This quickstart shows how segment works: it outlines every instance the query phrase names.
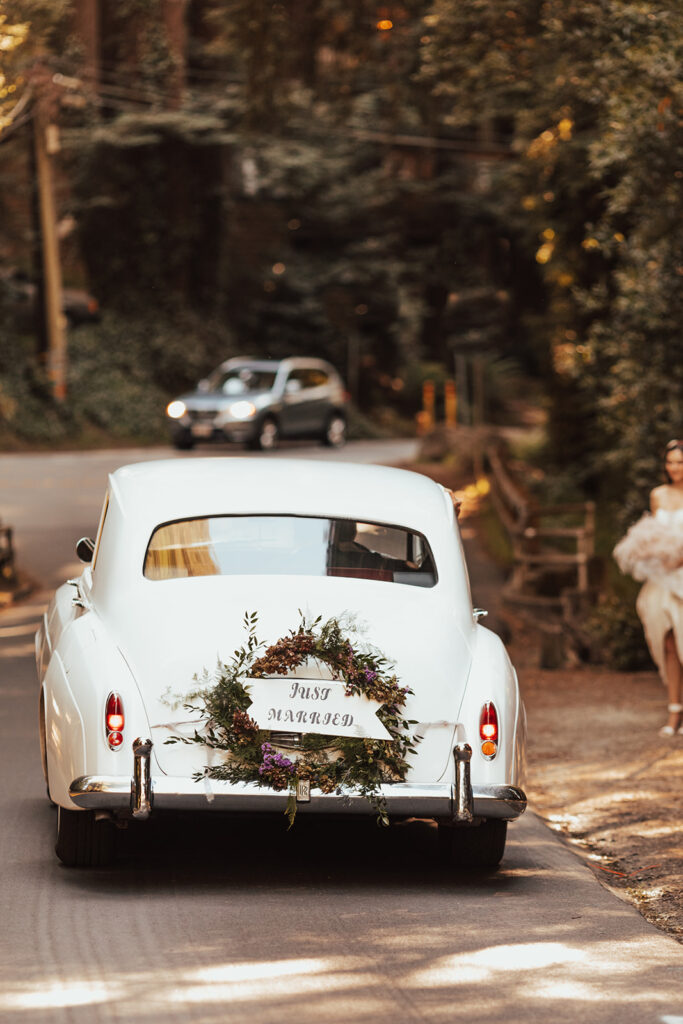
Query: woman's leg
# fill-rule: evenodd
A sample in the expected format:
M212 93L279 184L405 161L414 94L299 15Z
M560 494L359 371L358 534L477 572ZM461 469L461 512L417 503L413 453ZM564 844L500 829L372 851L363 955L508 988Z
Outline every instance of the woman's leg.
M666 635L664 641L665 663L669 705L681 704L681 681L683 673L677 650L673 633L671 629ZM681 711L669 711L668 723L675 731L683 719Z

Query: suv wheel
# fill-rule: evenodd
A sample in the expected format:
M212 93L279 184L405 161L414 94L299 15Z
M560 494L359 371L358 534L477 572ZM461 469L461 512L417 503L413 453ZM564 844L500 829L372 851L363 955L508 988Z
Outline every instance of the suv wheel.
M347 425L345 417L339 413L335 413L328 420L322 439L322 443L326 446L334 448L341 448L346 442L346 435Z
M179 450L191 450L194 446L195 443L194 439L189 432L176 435L172 442L175 448Z
M253 443L253 447L259 450L266 451L274 450L277 446L279 441L279 429L276 421L271 417L266 417L261 423Z

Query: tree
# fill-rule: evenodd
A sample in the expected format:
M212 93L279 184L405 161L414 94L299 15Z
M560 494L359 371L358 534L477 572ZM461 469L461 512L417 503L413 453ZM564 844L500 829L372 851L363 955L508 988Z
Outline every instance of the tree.
M29 30L29 24L24 21L17 22L10 20L9 14L3 11L0 15L0 55L2 59L0 66L0 133L11 125L17 114L25 106L25 102L17 92L18 87L21 83L20 76L14 71L15 57L15 52L26 40Z
M429 15L422 76L430 82L445 124L480 126L483 118L511 132L518 161L502 169L497 186L504 197L504 215L524 230L546 281L548 305L540 327L554 360L550 388L556 399L556 449L596 488L606 478L621 499L641 501L646 478L652 482L660 442L681 432L678 408L681 395L681 338L683 86L679 73L683 60L683 9L662 0L623 3L616 0L547 0L540 2L485 0L435 0ZM567 411L584 409L585 422L575 420L573 449L567 450Z
M65 47L71 10L70 0L2 0L0 7L0 132L9 127L17 116L26 112L32 67L38 59L49 51Z
M199 0L191 7L188 75L167 79L178 56L166 37L162 0L124 0L105 5L107 62L98 109L71 110L70 178L78 183L74 212L88 269L109 309L129 305L132 291L145 306L186 305L229 322L238 346L265 351L319 350L343 366L351 347L360 345L370 381L423 357L449 363L458 345L485 345L547 375L552 404L551 428L557 451L586 485L596 490L612 467L622 491L638 487L653 467L648 448L674 426L679 388L681 98L682 11L662 0L389 0L372 9L361 0ZM74 5L66 0L12 0L6 24L31 24L24 46L12 48L12 75L38 51L52 53L50 69L78 77L78 42L68 30ZM188 82L184 108L169 113L181 79ZM136 77L123 76L136 60Z

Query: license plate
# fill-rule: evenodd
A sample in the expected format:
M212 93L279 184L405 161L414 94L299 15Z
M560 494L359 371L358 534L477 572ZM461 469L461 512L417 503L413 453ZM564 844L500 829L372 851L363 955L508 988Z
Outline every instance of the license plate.
M310 780L300 780L297 782L296 797L297 802L310 802Z
M213 424L209 423L197 423L192 426L192 435L196 437L208 437L212 435L213 431Z

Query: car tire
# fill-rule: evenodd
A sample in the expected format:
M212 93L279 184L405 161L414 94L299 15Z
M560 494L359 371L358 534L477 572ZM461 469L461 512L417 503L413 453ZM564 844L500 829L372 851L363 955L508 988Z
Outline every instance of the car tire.
M345 418L341 413L336 413L329 417L322 439L322 444L328 447L335 448L340 448L344 446L346 442L347 423Z
M115 830L111 821L96 819L94 811L71 811L58 806L56 854L60 861L67 867L94 867L108 865L114 857Z
M44 707L44 694L41 690L39 709L39 736L41 760L46 789L47 799L52 806L57 806L51 797L50 792L47 757L46 734Z
M441 854L452 864L458 867L474 870L491 870L498 866L504 854L507 831L507 822L500 819L489 819L476 826L455 827L439 824L438 837Z
M195 442L190 434L185 434L174 437L172 440L174 447L179 450L190 450L194 448Z
M257 450L266 451L274 450L278 446L280 434L278 425L275 419L269 416L264 418L258 427L256 435L251 443L251 447Z

